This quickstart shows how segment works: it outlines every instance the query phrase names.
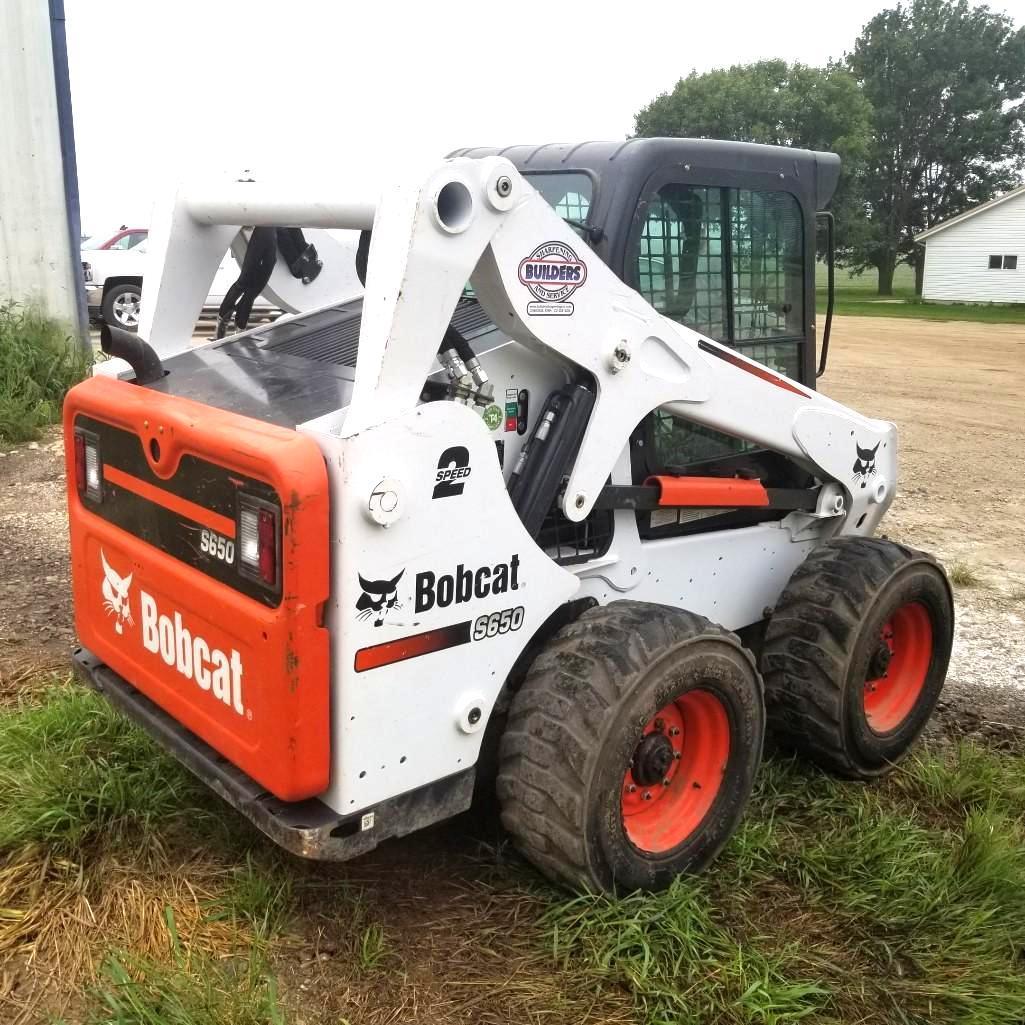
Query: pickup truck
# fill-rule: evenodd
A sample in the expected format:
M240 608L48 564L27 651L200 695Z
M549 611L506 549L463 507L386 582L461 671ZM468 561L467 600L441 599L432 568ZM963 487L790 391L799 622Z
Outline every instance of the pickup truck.
M129 248L82 248L81 257L90 319L101 319L114 326L133 331L138 328L144 269L148 242L144 239ZM216 312L229 288L239 275L239 266L228 251L219 267L211 285L211 290L204 305L204 312ZM275 306L261 296L253 305L254 317L277 310Z

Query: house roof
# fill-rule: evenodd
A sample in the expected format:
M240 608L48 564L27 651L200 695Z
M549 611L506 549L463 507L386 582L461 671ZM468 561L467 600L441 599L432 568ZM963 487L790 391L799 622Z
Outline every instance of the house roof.
M987 202L981 204L965 212L948 219L916 235L914 241L919 242L950 227L969 219L982 212L992 208L1018 196L1025 195L1025 185L1007 192Z

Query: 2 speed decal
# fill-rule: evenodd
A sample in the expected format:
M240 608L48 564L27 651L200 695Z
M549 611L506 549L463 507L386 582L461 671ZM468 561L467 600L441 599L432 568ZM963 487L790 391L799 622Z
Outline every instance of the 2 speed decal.
M462 446L453 446L444 451L438 461L432 498L437 499L462 495L466 480L471 473L468 449Z

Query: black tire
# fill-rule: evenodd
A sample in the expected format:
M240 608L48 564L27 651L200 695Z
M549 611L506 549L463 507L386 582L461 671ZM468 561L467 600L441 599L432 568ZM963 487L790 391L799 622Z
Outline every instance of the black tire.
M771 736L783 748L800 753L826 769L850 778L867 779L883 775L904 755L928 722L944 683L952 645L954 618L952 593L944 571L932 556L886 540L873 538L847 538L830 541L814 551L794 573L769 620L761 660ZM902 640L894 635L894 625L906 622Z
M634 601L618 601L586 611L552 638L533 664L510 709L508 725L501 742L497 789L504 825L528 859L550 878L580 888L606 890L664 889L678 874L701 869L718 853L734 831L744 811L760 761L766 726L761 681L753 658L733 634L699 616L678 609ZM657 713L679 708L706 709L714 716L706 736L682 719L683 729L673 736ZM633 842L643 823L657 807L668 831L650 851ZM639 798L649 791L660 804L643 805ZM649 780L637 796L634 778ZM634 763L644 749L645 773ZM696 785L702 770L708 786ZM666 743L683 754L665 753ZM657 776L672 780L662 789ZM673 833L682 828L688 831L679 839ZM720 745L725 732L728 754Z
M104 293L101 305L101 317L109 325L130 331L138 331L138 304L141 298L142 284L122 283L112 287ZM125 310L126 306L135 308L134 318L126 317Z

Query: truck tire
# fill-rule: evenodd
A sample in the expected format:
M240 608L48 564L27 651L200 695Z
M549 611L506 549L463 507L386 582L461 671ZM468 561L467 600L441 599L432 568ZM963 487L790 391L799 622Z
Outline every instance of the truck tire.
M538 656L511 705L508 724L501 742L497 789L504 824L525 856L548 877L579 888L622 891L663 889L680 873L699 870L715 857L733 833L745 809L761 756L766 725L761 683L753 657L730 632L697 615L674 608L633 601L619 601L588 610L556 634Z
M111 287L103 296L101 307L102 319L108 324L128 331L138 331L139 307L141 299L141 284L123 283Z
M812 553L793 574L769 621L761 660L771 736L782 747L800 753L828 770L850 778L867 779L885 774L906 752L929 720L944 683L952 645L954 617L952 593L944 571L932 556L884 539L846 538L830 541Z

